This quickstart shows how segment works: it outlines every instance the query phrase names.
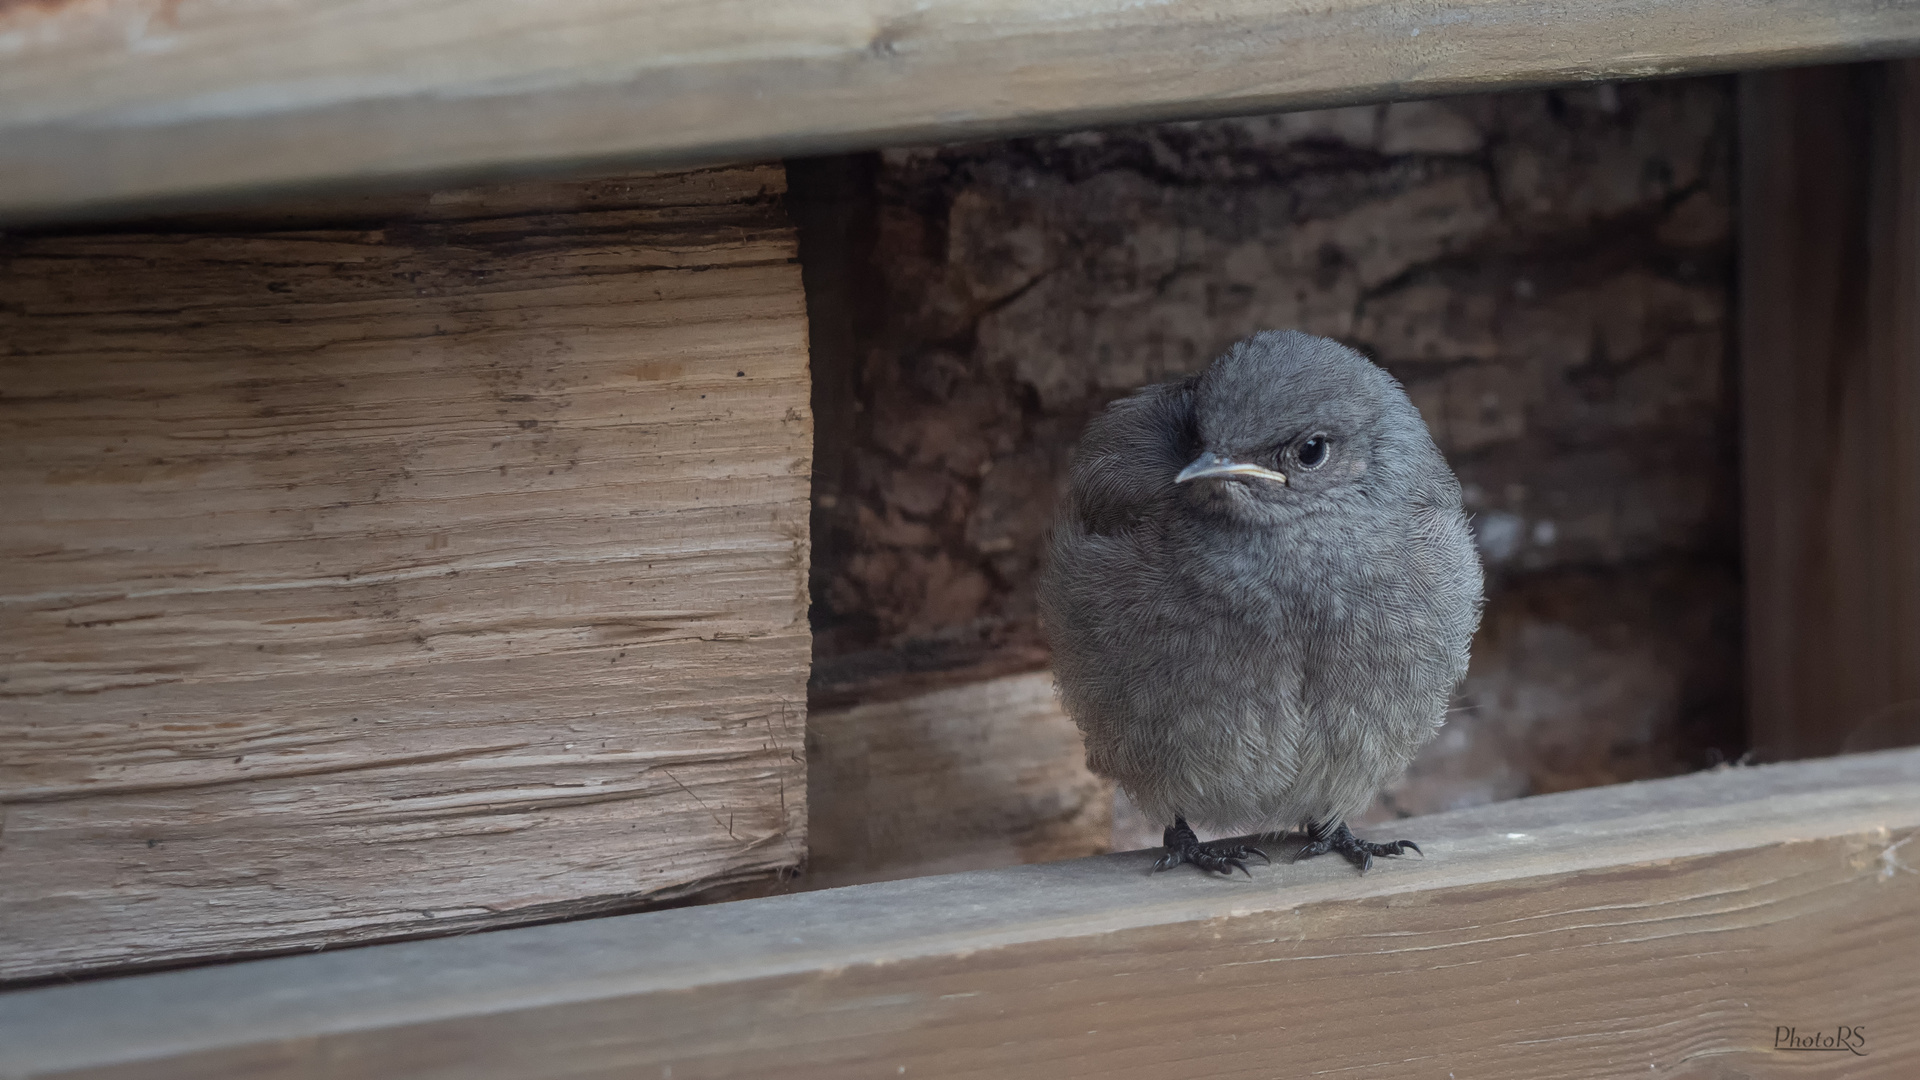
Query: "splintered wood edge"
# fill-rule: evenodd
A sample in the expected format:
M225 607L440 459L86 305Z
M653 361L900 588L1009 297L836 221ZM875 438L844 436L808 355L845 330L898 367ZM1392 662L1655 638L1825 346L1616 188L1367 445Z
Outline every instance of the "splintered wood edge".
M1334 859L1256 869L1252 882L1178 873L1148 876L1143 852L836 889L716 905L0 993L0 1075L33 1076L122 1065L190 1076L195 1060L254 1048L351 1044L361 1037L390 1041L411 1027L666 995L665 1004L690 991L737 991L751 1010L755 980L824 976L925 958L959 961L986 951L1039 943L1072 950L1074 941L1144 928L1201 933L1225 920L1363 901L1418 902L1416 894L1522 883L1585 874L1594 881L1736 852L1770 849L1830 859L1830 848L1814 842L1848 839L1865 844L1883 878L1906 874L1901 832L1920 827L1920 748L1773 766L1740 768L1519 800L1399 822L1392 833L1421 843L1427 857L1382 860L1364 877ZM443 1044L444 1066L470 1047ZM294 1075L290 1068L262 1067L247 1075Z
M722 162L1071 128L1364 103L1486 90L1892 57L1920 50L1920 10L1879 0L1473 0L1438 6L1386 0L1259 4L1228 0L1123 5L1105 0L939 0L911 5L885 0L794 6L770 16L764 5L621 0L553 7L506 0L394 0L376 5L185 5L136 0L111 7L48 1L0 10L0 31L17 42L0 74L0 215L20 218L121 212L331 185L490 177L542 170Z

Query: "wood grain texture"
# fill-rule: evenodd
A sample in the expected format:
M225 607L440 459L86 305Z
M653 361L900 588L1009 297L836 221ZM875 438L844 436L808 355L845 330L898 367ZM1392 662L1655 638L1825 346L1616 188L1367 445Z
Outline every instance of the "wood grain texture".
M1520 800L1401 823L1429 857L1394 861L1364 877L1324 860L1255 870L1254 881L1145 873L1147 853L929 878L0 995L0 1074L22 1078L525 1077L1246 1077L1307 1076L1557 1078L1797 1076L1907 1078L1919 1071L1920 874L1912 869L1920 820L1920 750L1706 774ZM1831 1032L1841 1025L1865 1030L1865 1054L1775 1051L1776 1028Z
M1741 356L1750 730L1754 749L1773 759L1920 744L1920 60L1750 75L1741 84Z
M953 687L897 700L810 713L808 721L809 859L807 887L833 886L1077 857L1109 850L1113 805L1111 784L1088 772L1081 735L1054 698L1052 672L1043 671Z
M770 7L745 0L583 0L558 6L509 0L371 0L318 4L286 0L39 0L0 8L0 215L71 214L154 200L219 197L261 188L624 161L703 163L1143 120L1193 118L1530 85L1883 57L1920 50L1920 9L1883 0L1462 0L1438 5L1385 0L1179 0L1150 4L1102 0L854 0Z
M785 873L804 853L808 417L804 312L793 237L779 206L783 172L777 166L334 202L147 230L17 236L0 249L0 841L0 978L18 978L441 932L612 909Z

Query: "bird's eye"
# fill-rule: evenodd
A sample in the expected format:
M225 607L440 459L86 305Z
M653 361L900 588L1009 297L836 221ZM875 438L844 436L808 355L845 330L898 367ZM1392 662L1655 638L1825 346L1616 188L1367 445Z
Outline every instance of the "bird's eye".
M1295 453L1301 468L1314 469L1325 463L1330 450L1330 441L1323 435L1316 435L1302 442Z

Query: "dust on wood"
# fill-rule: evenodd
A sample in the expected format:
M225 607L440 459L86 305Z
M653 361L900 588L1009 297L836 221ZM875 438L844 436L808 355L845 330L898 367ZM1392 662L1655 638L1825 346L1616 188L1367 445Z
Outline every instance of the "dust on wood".
M0 978L28 977L371 940L623 908L789 872L804 853L807 505L811 437L803 302L780 167L772 166L306 204L184 223L13 238L0 252L0 790Z

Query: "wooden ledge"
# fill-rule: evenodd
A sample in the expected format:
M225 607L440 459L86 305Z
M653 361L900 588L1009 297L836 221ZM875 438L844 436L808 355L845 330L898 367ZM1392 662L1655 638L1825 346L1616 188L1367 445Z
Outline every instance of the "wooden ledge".
M1524 86L1891 57L1920 50L1920 7L1869 0L1461 0L1441 4L1378 0L1172 0L1150 4L1104 0L860 0L772 6L740 0L587 0L557 5L505 0L378 0L338 3L35 0L0 6L0 215L14 218L112 212L320 184L443 181L533 169L711 163L926 141L1311 107Z
M1257 870L1252 881L1146 874L1147 856L1135 853L0 994L0 1074L8 1077L1023 1076L1306 1076L1355 1069L1370 1077L1741 1076L1792 1066L1812 1076L1905 1077L1920 1071L1920 872L1920 749L1736 770L1509 802L1406 822L1394 833L1420 841L1430 857L1389 861L1363 878L1331 860ZM1844 1030L1856 1047L1803 1053L1775 1043Z

